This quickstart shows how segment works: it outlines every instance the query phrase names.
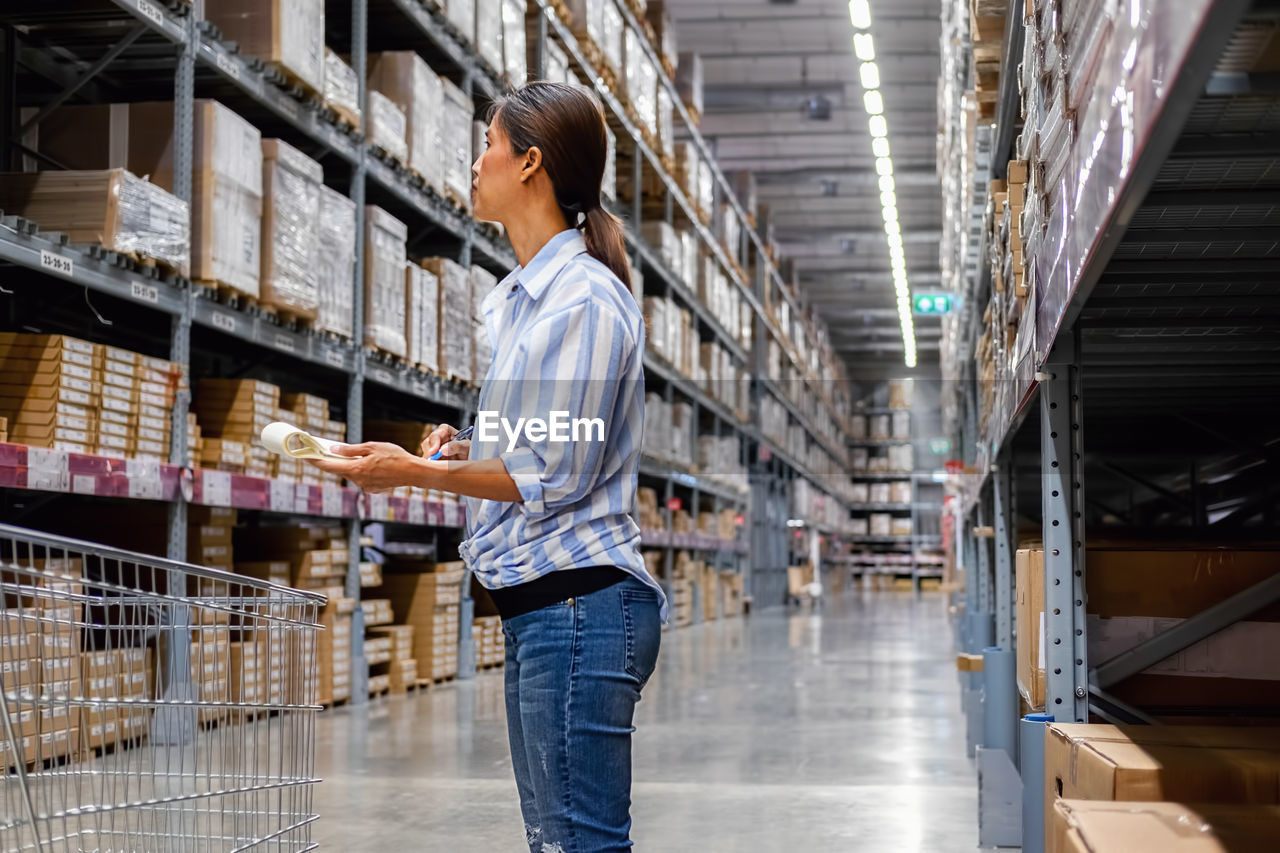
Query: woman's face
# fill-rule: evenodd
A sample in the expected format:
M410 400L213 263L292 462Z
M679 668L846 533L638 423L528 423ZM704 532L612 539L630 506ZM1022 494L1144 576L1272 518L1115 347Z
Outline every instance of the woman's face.
M518 204L522 186L520 175L523 158L513 152L508 138L497 121L490 123L486 131L486 147L472 166L473 176L471 199L475 218L484 221L502 221L504 212Z

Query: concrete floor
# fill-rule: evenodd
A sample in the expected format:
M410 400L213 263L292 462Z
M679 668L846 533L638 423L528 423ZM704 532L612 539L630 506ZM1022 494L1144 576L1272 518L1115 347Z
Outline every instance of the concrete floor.
M945 600L941 594L850 592L825 602L816 612L779 609L665 633L659 667L639 707L634 747L633 838L637 850L657 853L765 851L800 853L948 853L974 850L977 841L975 772L967 759ZM500 671L409 697L396 697L321 714L317 732L318 788L316 838L325 850L470 852L523 851L523 831L507 749Z

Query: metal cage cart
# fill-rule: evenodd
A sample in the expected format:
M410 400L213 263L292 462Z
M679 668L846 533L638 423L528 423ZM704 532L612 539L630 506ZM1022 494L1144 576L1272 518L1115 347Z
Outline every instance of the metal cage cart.
M0 757L6 772L0 779L0 851L96 851L165 853L169 851L312 850L313 810L317 616L324 597L249 578L0 524Z

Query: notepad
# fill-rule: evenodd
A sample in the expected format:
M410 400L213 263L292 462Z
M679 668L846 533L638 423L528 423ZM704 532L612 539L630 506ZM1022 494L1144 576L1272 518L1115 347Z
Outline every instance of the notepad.
M316 459L325 458L338 459L349 458L333 452L333 448L348 446L342 443L314 436L298 427L284 422L274 422L264 427L261 434L262 443L268 449L277 454L298 459Z

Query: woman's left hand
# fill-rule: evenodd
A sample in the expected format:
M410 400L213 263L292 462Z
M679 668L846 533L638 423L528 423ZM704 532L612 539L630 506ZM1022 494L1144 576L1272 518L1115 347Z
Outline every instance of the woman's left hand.
M340 460L334 459L309 459L308 462L321 470L344 477L366 492L383 493L405 485L422 485L416 481L417 468L422 461L397 445L383 442L367 442L356 445L344 445L333 448L333 452L348 458Z

